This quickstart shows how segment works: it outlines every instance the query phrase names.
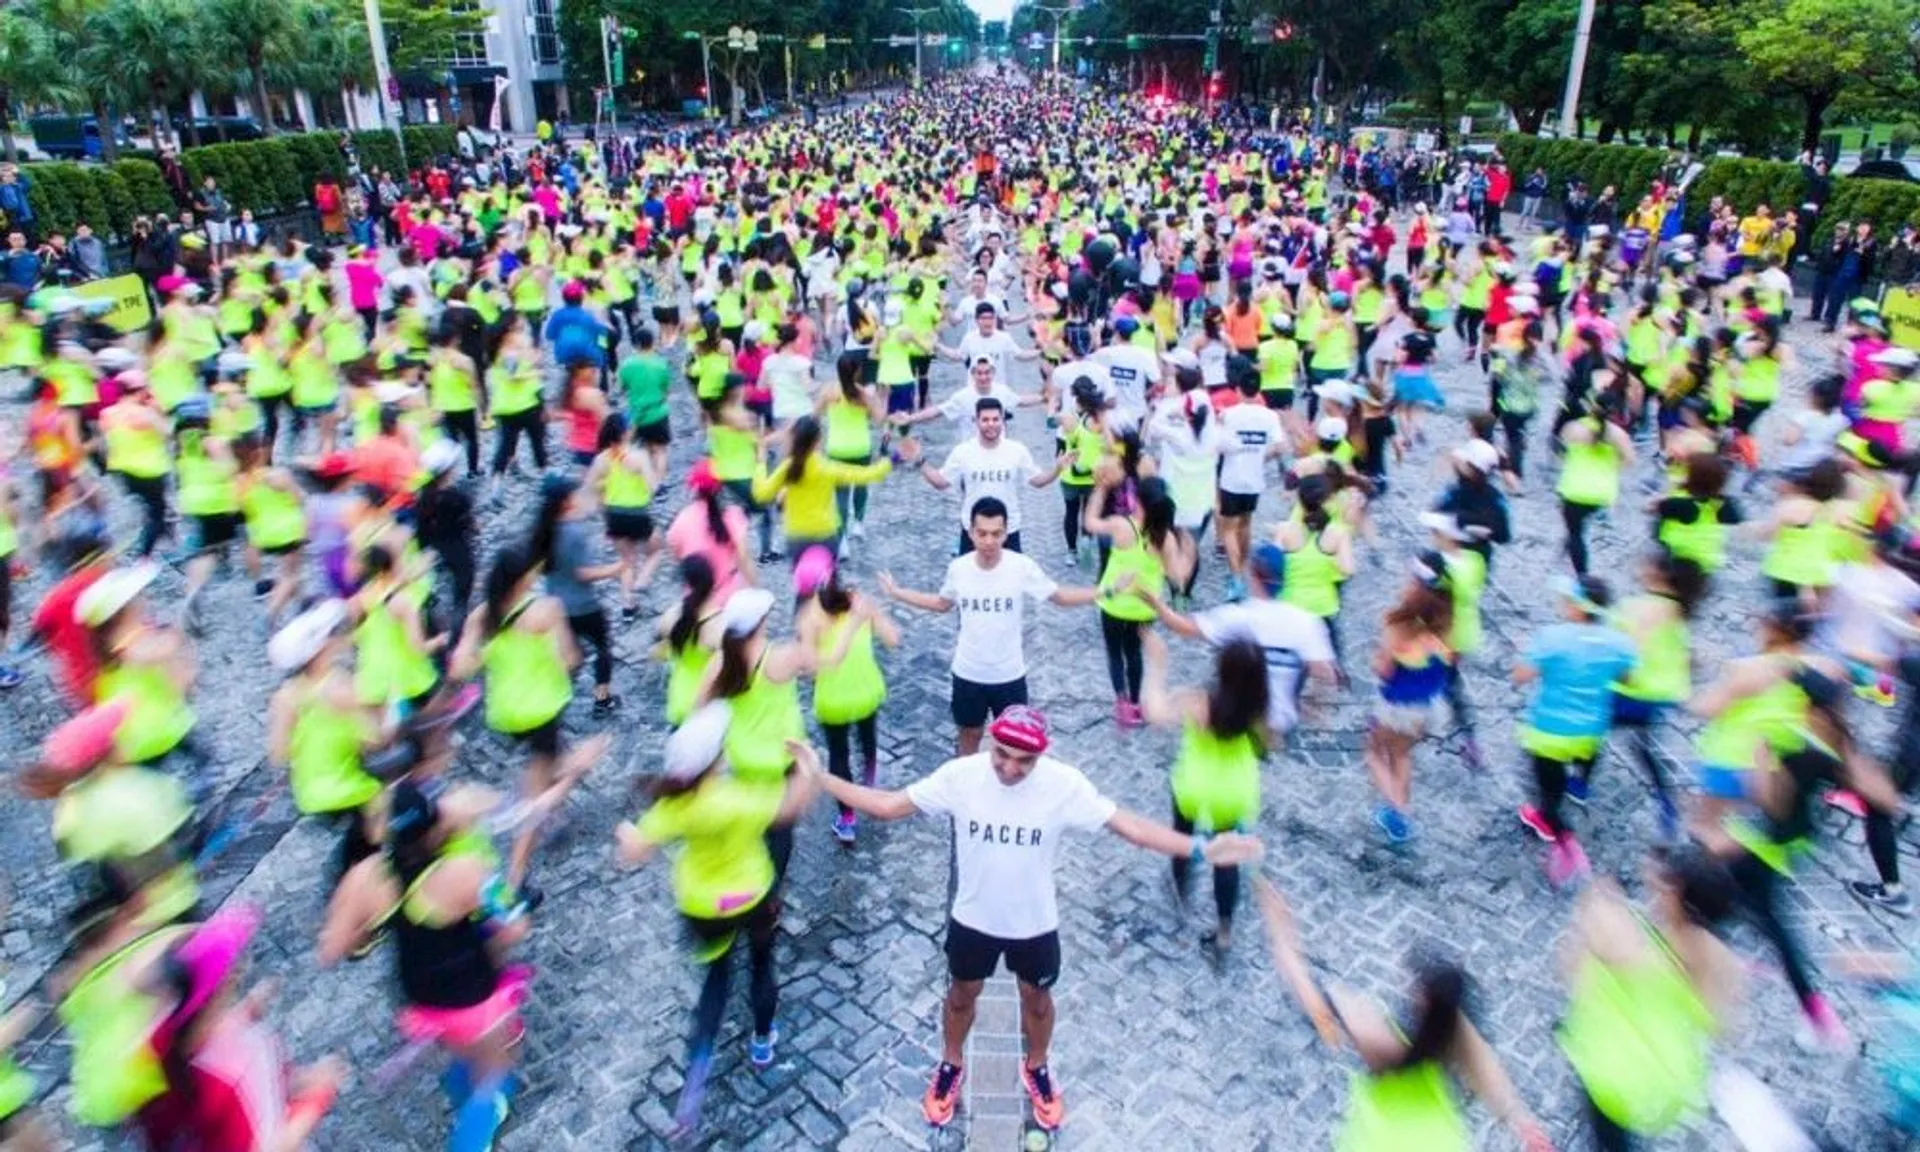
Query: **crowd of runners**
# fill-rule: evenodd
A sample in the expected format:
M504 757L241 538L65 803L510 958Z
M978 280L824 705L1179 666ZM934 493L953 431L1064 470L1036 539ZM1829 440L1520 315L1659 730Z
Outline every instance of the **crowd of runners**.
M257 910L203 907L197 871L237 833L193 707L235 677L274 677L264 752L303 815L338 829L317 958L394 964L399 1037L445 1053L451 1149L487 1149L512 1106L530 973L512 950L541 920L530 869L621 715L664 716L672 735L636 755L647 801L611 849L630 868L664 857L700 984L674 1116L696 1133L738 952L747 954L753 1067L774 1061L781 1017L774 944L795 835L828 834L856 852L863 819L950 821L955 855L940 1050L922 1101L929 1124L954 1121L979 993L1002 963L1016 977L1033 1120L1060 1128L1069 1096L1047 1062L1062 962L1054 867L1069 833L1102 829L1165 859L1180 899L1210 870L1216 952L1232 948L1244 895L1258 910L1278 972L1325 1042L1358 1060L1341 1148L1467 1148L1460 1083L1532 1149L1577 1122L1600 1149L1625 1149L1686 1122L1704 1101L1715 1034L1736 1013L1744 969L1715 931L1744 915L1778 954L1815 1047L1847 1042L1783 901L1827 804L1862 821L1874 875L1851 890L1887 914L1908 915L1899 848L1920 748L1920 550L1909 542L1917 355L1892 343L1872 299L1851 299L1814 365L1789 355L1792 291L1766 258L1703 277L1688 236L1625 260L1610 232L1452 228L1467 203L1388 206L1343 181L1336 142L1227 127L1194 108L976 74L799 124L644 151L611 179L591 145L529 155L515 184L462 177L402 201L392 248L271 242L160 277L152 329L118 337L60 290L0 295L0 361L31 394L7 418L24 467L0 491L0 642L17 641L0 687L44 669L71 708L16 777L46 807L75 895L66 960L49 986L69 1047L72 1115L165 1152L296 1149L334 1103L345 1069L284 1063L270 1013L238 979ZM1322 980L1285 896L1260 875L1262 795L1317 701L1370 699L1364 757L1386 846L1414 841L1426 810L1484 800L1413 795L1423 741L1451 730L1473 770L1525 770L1534 798L1514 815L1553 888L1576 891L1561 1043L1585 1101L1522 1100L1465 1011L1466 971L1441 958L1416 965L1404 1020ZM1176 731L1165 822L1105 797L1029 699L1024 614L1036 602L1082 609L1105 649L1114 724ZM923 613L958 616L950 669L954 758L879 780L889 649L924 644ZM1518 502L1557 502L1565 525L1563 579L1513 595L1556 606L1506 670L1479 661L1483 603ZM1609 745L1657 818L1644 905L1590 873L1582 837L1629 834L1574 819ZM1528 689L1520 765L1485 764L1471 700L1497 675ZM1751 604L1749 653L1716 669L1695 667L1692 630L1710 595ZM1587 539L1622 501L1646 502L1655 527L1632 571L1594 572ZM1449 480L1410 540L1372 515L1403 469L1435 467ZM1443 360L1485 372L1463 436L1448 444L1427 435ZM28 1076L0 1074L0 1143L50 1147ZM870 507L948 501L955 529L934 539L882 539ZM613 693L617 637L645 632L665 690L644 700ZM489 791L462 768L461 747L483 737L520 749L523 778ZM1367 564L1405 575L1382 619L1343 615L1343 585ZM939 588L905 588L880 557L949 550ZM1170 684L1169 636L1211 652L1205 683ZM1762 547L1764 586L1730 586L1723 568L1736 538ZM255 617L212 619L209 588L251 582ZM1870 748L1855 732L1873 706L1901 708L1894 743ZM197 639L244 634L244 660L200 666ZM1057 530L1070 560L1052 573L1022 548ZM184 571L182 599L151 594L163 563ZM940 360L965 371L951 396L929 388ZM24 1008L0 1024L8 1044L33 1025ZM1051 453L1009 435L1044 422ZM1669 726L1696 718L1690 752Z

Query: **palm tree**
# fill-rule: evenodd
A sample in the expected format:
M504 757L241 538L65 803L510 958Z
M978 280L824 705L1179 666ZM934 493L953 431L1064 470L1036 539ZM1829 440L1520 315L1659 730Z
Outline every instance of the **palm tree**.
M209 0L199 12L199 17L213 38L215 56L243 64L252 103L263 128L270 133L275 128L268 94L267 71L269 60L298 54L295 48L295 35L300 23L300 9L307 5L266 0Z
M69 97L64 101L48 93L48 102L82 104L89 109L100 129L104 160L110 163L117 159L118 135L112 109L134 103L123 99L130 94L114 53L102 50L95 37L97 19L107 0L33 0L17 9L27 22L37 26L46 38L46 79Z
M52 39L43 25L14 11L0 10L0 147L9 163L19 159L11 111L14 103L66 104L75 102L77 94L67 87L52 52Z
M296 6L293 37L299 48L296 54L268 60L268 81L283 88L305 89L312 93L371 87L375 81L363 17L326 0L309 0ZM344 101L351 127L351 101Z
M209 50L209 34L192 0L109 0L94 19L94 42L112 55L117 72L129 90L140 92L146 98L156 144L170 125L168 107L177 102L186 101L194 91L214 93L230 90L230 79ZM188 145L199 146L198 127L191 117L187 122Z

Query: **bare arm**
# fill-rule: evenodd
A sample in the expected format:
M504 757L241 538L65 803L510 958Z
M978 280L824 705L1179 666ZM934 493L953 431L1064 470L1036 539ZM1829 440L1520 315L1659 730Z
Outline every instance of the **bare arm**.
M1342 1040L1341 1030L1332 1008L1313 977L1300 945L1296 927L1290 908L1277 888L1263 874L1254 877L1254 895L1266 929L1266 933L1275 966L1312 1022L1322 1042L1331 1047L1338 1047Z
M952 601L936 594L904 588L897 585L889 572L883 571L877 576L882 593L891 599L928 612L943 613L951 611L954 606Z

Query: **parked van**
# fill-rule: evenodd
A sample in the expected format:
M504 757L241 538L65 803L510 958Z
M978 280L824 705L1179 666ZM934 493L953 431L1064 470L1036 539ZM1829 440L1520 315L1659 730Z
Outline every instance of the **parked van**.
M37 149L52 158L69 160L98 159L103 153L103 144L99 127L93 116L50 116L30 117L27 123ZM116 141L120 148L129 149L134 147L123 125L119 125Z

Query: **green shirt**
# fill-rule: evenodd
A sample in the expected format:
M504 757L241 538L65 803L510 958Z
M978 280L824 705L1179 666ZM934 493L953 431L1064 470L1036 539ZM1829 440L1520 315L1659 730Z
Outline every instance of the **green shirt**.
M688 915L708 919L734 915L756 906L772 888L775 871L763 839L781 805L782 791L743 784L729 776L716 776L691 792L657 801L637 822L638 833L647 843L663 846L682 841L683 847L674 857L673 885L679 910Z
M666 360L656 353L645 353L625 359L618 371L618 380L626 394L630 420L635 427L661 422L668 418L668 391L671 380L671 370Z

